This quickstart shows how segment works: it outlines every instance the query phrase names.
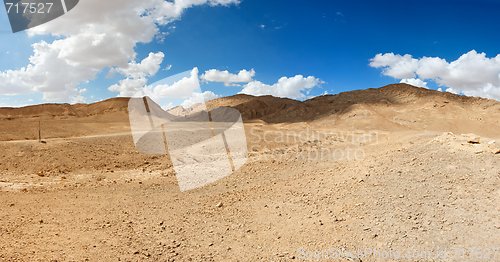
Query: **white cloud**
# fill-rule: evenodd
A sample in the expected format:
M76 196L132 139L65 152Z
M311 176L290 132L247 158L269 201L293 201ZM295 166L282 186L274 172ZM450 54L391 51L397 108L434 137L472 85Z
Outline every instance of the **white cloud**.
M210 82L218 82L223 83L227 86L234 86L234 85L238 86L239 83L247 83L252 81L255 75L255 71L253 69L249 70L242 70L237 74L233 74L227 71L221 71L214 69L212 69L205 72L201 77L204 80Z
M187 108L191 107L197 104L202 104L208 101L219 98L220 96L215 94L211 91L206 91L202 93L196 92L198 93L193 93L191 97L183 101L181 105L182 107Z
M86 97L84 95L87 91L87 89L83 88L81 89L79 89L77 94L73 97L71 103L86 103L87 101Z
M164 59L164 55L161 51L157 53L151 53L144 59L139 63L131 62L126 66L122 68L115 68L114 71L118 72L127 78L119 81L119 83L112 85L108 89L113 92L118 92L120 96L126 97L135 95L139 91L146 86L147 82L147 78L154 75L158 72Z
M139 92L145 87L147 83L147 79L145 78L138 78L136 79L126 78L122 80L121 80L116 84L113 85L108 88L110 91L119 93L118 97L119 96L124 97L128 97L136 95Z
M166 109L179 105L187 108L197 104L203 104L206 102L220 97L220 96L211 91L202 92L200 87L199 72L198 68L195 67L190 71L172 76L163 80L158 84L154 84L141 89L133 96L147 96L149 97Z
M156 101L161 101L166 99L170 100L185 100L191 98L192 94L201 92L199 77L199 72L198 68L193 68L189 74L189 76L183 76L170 83L161 84L149 86L145 87L140 93L134 96L143 96L145 95L150 97Z
M415 72L418 67L418 60L414 59L411 55L405 55L403 56L392 53L385 54L377 54L370 62L370 66L377 68L382 67L385 75L400 79L411 78L415 78Z
M116 1L86 0L80 2L71 12L57 19L28 31L28 35L52 35L57 36L55 40L49 43L43 41L33 44L33 53L26 67L16 70L9 70L0 72L0 94L27 94L35 92L42 93L45 101L66 102L81 96L80 84L94 79L99 72L106 68L126 68L129 62L135 60L135 47L140 43L148 43L154 40L155 35L159 35L158 25L165 25L179 18L185 9L199 5L207 4L212 6L221 5L238 4L239 0L178 0L174 2L162 0L126 0ZM131 83L130 78L122 81ZM136 81L141 78L132 78Z
M245 94L260 96L265 95L272 95L278 97L283 97L295 99L302 99L306 98L306 92L320 85L324 82L315 77L311 76L305 77L301 75L297 75L291 78L285 77L280 78L276 84L270 85L265 84L259 81L253 81L245 85L243 89L240 93Z
M404 83L412 85L417 87L428 88L427 86L427 82L425 82L422 80L420 79L410 78L408 79L403 79L399 82L402 83Z
M164 58L164 52L159 52L157 53L149 53L149 55L139 63L134 62L130 62L126 67L122 68L117 68L116 71L130 78L138 78L152 76L156 74L159 70Z
M448 92L456 93L460 93L471 96L478 96L500 100L500 54L492 58L488 58L485 53L479 53L473 50L461 56L456 61L448 62L444 59L437 57L424 57L420 59L416 59L409 55L394 55L393 53L383 54L378 54L370 61L370 66L383 69L383 74L389 76L399 79L416 78L423 80L431 80L441 86L446 88Z
M446 88L446 92L453 93L453 94L457 94L459 93L452 88L448 88L447 90Z

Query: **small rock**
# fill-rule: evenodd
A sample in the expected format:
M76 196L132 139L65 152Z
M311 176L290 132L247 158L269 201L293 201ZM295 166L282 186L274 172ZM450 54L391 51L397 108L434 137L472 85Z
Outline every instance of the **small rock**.
M334 220L334 222L342 222L346 220L343 218L339 218L335 217Z
M222 202L218 202L220 203L217 203L216 207L219 208L223 207L223 203Z
M468 143L471 144L480 144L480 137L473 137L469 139L468 138Z

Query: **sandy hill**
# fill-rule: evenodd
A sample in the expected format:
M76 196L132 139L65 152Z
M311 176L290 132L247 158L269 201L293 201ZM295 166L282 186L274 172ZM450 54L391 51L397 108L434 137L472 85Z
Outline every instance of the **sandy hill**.
M302 102L285 98L279 98L271 96L262 96L258 97L241 94L238 95L216 99L208 102L206 106L210 109L221 107L231 107L237 109L242 115L243 119L247 120L264 119L271 115L276 114L293 107L302 105Z
M237 108L245 121L260 120L268 123L281 124L306 123L317 128L345 128L349 129L410 130L448 131L460 133L468 132L493 136L497 134L500 127L500 103L494 100L462 96L420 88L405 84L395 84L379 88L346 92L335 95L326 95L303 101L267 96L238 95L216 99L208 102L206 107L211 110L222 107ZM42 118L50 137L84 135L122 131L128 131L128 98L114 98L92 104L48 104L31 106L20 108L0 108L0 119L7 120L0 129L0 136L5 139L4 135L11 139L32 139L36 135L37 123ZM183 116L192 112L178 107L168 111L174 115ZM195 112L206 108L199 106ZM66 122L56 122L62 119ZM24 122L20 125L17 121Z
M462 96L415 87L405 84L396 84L380 88L348 92L335 95L318 97L304 102L310 114L299 114L293 110L281 113L279 118L273 118L274 122L289 121L307 121L317 125L349 127L357 129L420 130L462 132L470 132L493 136L497 134L500 127L500 103L494 100ZM297 116L302 116L302 119L297 119Z
M60 117L66 117L70 116L79 117L85 117L108 113L115 112L126 112L128 107L128 98L112 98L100 102L89 104L76 104L72 105L68 104L45 104L29 106L18 108L0 108L0 118L41 117L45 116Z
M268 122L298 122L316 120L333 115L337 115L348 114L359 109L372 106L385 107L400 107L427 106L431 103L434 108L437 102L441 106L444 104L450 104L463 107L481 107L485 109L496 108L500 105L497 101L473 97L461 96L412 86L405 84L395 84L375 89L359 90L341 93L336 95L330 95L320 96L306 101L296 106L287 109L267 118Z
M209 108L220 106L227 106L238 109L246 120L260 119L268 123L281 123L285 124L300 123L307 123L315 127L334 128L396 130L402 131L409 130L448 131L459 133L468 132L493 136L497 134L500 127L500 103L494 100L463 96L416 87L406 84L394 84L379 88L346 92L335 95L327 95L314 98L303 102L268 96L257 97L245 95L240 95L218 99L209 102Z
M127 110L128 106L128 98L115 98L91 104L46 104L30 106L19 108L0 108L0 141L23 140L29 140L38 139L38 130L40 125L43 139L85 136L108 133L116 133L129 131Z
M394 106L394 107L431 104L434 108L437 102L443 108L443 104L456 106L498 110L499 102L482 98L461 96L412 86L407 84L394 84L379 88L346 92L335 95L324 95L303 102L290 99L270 96L255 96L240 94L208 101L206 108L213 109L219 107L229 107L238 109L246 120L261 119L271 123L294 122L299 122L317 120L335 114L346 114L362 106ZM4 118L9 117L15 118L19 117L62 116L86 117L115 112L127 112L129 98L112 98L100 102L89 104L48 104L36 105L18 108L0 108L0 117ZM185 109L179 106L168 111L177 115L184 115L194 111L204 110L206 106L196 105L191 109Z

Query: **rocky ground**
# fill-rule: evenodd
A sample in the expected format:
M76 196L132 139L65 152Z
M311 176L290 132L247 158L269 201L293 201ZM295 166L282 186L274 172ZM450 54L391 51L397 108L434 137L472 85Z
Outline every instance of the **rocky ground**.
M304 141L298 148L278 146L262 148L256 145L248 164L234 174L204 188L181 193L165 158L143 158L129 155L130 165L126 166L121 154L111 156L92 172L5 175L0 184L3 207L0 212L1 258L5 260L59 260L116 260L133 261L149 259L153 261L276 261L330 259L336 256L353 261L359 256L364 261L392 261L376 253L357 254L368 249L384 252L417 252L405 261L493 261L499 259L500 229L500 161L492 139L483 138L480 144L470 144L471 137L446 133L410 133L390 134L381 132L362 142L342 141L345 137L331 135L321 140ZM112 150L114 143L104 144L96 137L84 143L94 149ZM81 142L69 139L56 144L36 145L31 142L21 146L68 148L68 144ZM312 155L318 148L331 149L328 153ZM117 170L107 170L107 165L118 165ZM36 156L36 151L26 150Z
M22 137L32 135L33 128L15 133L16 119L4 120L0 145L0 260L5 261L360 261L500 261L500 137L497 122L488 119L486 113L458 115L460 121L453 121L451 111L440 121L424 111L420 117L416 116L418 109L399 106L390 114L387 105L352 107L344 113L315 119L309 122L268 123L256 120L246 121L249 156L247 163L235 173L207 186L186 192L180 191L168 156L141 154L134 146L124 115L103 126L108 120L91 121L95 116L83 116L86 124L78 124L78 120L49 118L72 128L80 127L76 133L67 133L72 129L51 127L57 135L44 139L44 143ZM452 102L444 106L472 112L481 111L482 103L473 110ZM288 113L299 109L284 106ZM21 118L33 124L38 120ZM488 124L482 131L478 126ZM478 125L469 126L467 120Z

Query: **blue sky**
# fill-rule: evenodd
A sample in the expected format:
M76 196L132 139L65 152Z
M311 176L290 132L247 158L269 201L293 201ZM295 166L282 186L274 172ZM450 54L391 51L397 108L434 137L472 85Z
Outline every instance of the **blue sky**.
M410 54L413 58L438 57L447 61L453 61L472 50L486 53L487 57L495 57L499 52L500 34L499 1L306 1L302 0L288 1L243 0L238 4L226 6L196 6L185 10L176 21L159 27L162 32L169 32L164 40L138 44L135 50L139 62L151 52L163 52L165 57L158 72L149 79L149 83L197 67L201 73L210 69L227 70L234 74L243 69L256 71L254 79L270 85L275 83L281 76L292 77L296 75L311 76L321 79L324 83L312 89L308 96L320 95L326 91L331 94L349 90L383 86L401 80L383 73L384 66L377 68L370 66L370 60L378 53ZM31 44L42 40L53 41L55 37L43 36L28 37L25 33L10 34L5 11L0 11L0 71L26 66L33 51ZM103 69L94 80L78 85L88 90L84 93L88 102L117 96L107 88L124 77L117 75L106 78L108 69ZM221 83L204 84L202 88L223 96L237 94L242 88L237 86L225 86ZM33 103L42 102L41 93L34 92L0 97L0 101L31 98ZM450 87L429 79L428 84L429 88Z

